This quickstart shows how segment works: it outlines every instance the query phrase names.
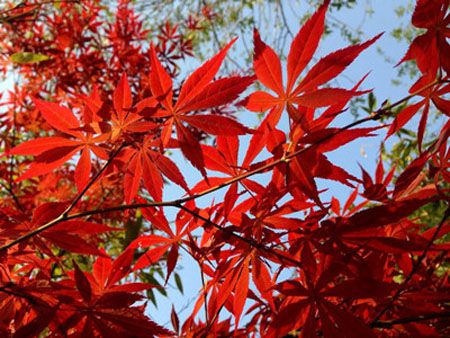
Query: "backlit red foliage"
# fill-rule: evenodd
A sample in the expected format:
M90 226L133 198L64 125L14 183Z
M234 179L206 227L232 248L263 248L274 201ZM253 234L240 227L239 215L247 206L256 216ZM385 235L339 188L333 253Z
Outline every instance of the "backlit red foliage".
M330 1L325 1L293 38L285 65L256 29L254 35L253 74L216 76L235 39L182 80L176 62L192 53L191 41L169 22L157 32L148 32L128 1L120 1L113 18L107 18L98 0L58 2L58 6L35 0L3 12L0 46L4 55L45 55L46 59L14 65L23 80L3 97L5 108L0 115L3 151L0 163L0 181L4 190L0 207L0 336L8 337L132 337L171 336L194 337L298 336L303 337L431 337L449 335L450 295L448 284L448 208L438 224L423 224L411 215L430 203L448 203L450 86L448 76L450 61L448 0L418 0L411 23L424 31L415 38L402 61L415 60L421 75L402 100L384 106L352 124L337 126L333 124L353 98L367 94L362 81L353 88L338 88L329 84L381 35L312 61L324 30L324 23ZM386 171L380 158L374 177L363 168L360 178L333 163L327 155L356 139L381 134L383 129L362 124L383 118L391 124L386 137L391 137L417 114L421 114L418 130L420 155L396 178L393 169ZM192 256L201 268L204 283L191 313L181 324L176 312L172 311L172 328L165 328L149 319L143 291L155 286L140 280L140 273L164 260L166 284L172 277L182 249ZM142 214L145 224L120 253L112 251L108 241L126 228L126 223L134 221ZM431 106L440 111L445 122L433 143L422 143ZM318 179L337 181L351 191L347 200L330 199L318 185ZM169 153L178 150L203 177L196 183L186 176ZM239 108L246 114L263 113L263 120L256 129L237 121L232 113ZM182 188L178 199L164 198L173 184ZM204 7L208 20L215 20L214 8ZM9 58L1 60L3 73L12 66ZM402 111L395 117L392 109L406 103ZM288 127L279 122L287 115ZM189 17L187 27L196 26ZM261 91L251 86L257 82Z

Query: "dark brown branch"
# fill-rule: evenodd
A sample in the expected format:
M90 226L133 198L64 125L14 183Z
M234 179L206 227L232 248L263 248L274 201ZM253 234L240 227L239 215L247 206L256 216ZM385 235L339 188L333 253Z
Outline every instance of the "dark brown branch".
M437 319L447 318L450 317L450 311L445 311L447 312L443 312L427 314L418 316L402 318L397 319L390 321L379 321L373 324L372 327L381 328L392 328L392 326L418 322L430 320Z
M11 296L21 298L27 300L30 304L42 306L47 308L51 308L49 305L38 298L30 294L23 293L16 291L11 288L11 287L15 285L12 282L0 287L0 292L2 292Z

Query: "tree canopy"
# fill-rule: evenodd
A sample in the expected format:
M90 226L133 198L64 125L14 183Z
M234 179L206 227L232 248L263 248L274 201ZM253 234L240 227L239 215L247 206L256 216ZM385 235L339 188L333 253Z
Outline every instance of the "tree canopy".
M396 35L410 44L397 64L403 82L409 82L400 99L377 98L365 83L370 76L371 66L360 68L354 85L342 86L339 80L350 64L381 43L382 32L375 32L368 38L335 19L327 19L332 11L351 10L356 0L312 2L313 11L295 18L303 23L295 32L285 6L298 7L301 1L147 1L60 1L6 1L0 9L0 69L8 86L1 94L0 127L0 335L7 337L249 337L357 337L448 336L449 300L448 278L450 85L449 0L418 0L410 11L412 28ZM173 307L165 322L156 321L148 305L174 285L182 293L193 285L178 272L187 255L198 271L199 289L185 314ZM374 168L348 169L332 155L344 153L356 139L379 137L382 145ZM323 36L339 29L348 46L316 58ZM236 33L242 34L246 46L236 53ZM255 13L269 12L271 20L261 20ZM187 66L190 59L200 64L191 73ZM349 155L343 162L357 161Z

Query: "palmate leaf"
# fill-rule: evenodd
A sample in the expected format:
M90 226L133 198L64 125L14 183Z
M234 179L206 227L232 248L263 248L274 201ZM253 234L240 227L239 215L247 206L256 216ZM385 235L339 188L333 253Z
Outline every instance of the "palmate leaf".
M261 112L270 111L264 122L269 124L273 128L277 125L282 111L286 108L291 118L296 122L301 119L294 113L297 109L293 106L295 104L304 107L316 108L330 106L339 102L348 102L351 98L366 93L336 88L328 88L320 89L316 88L334 79L338 75L365 49L375 42L381 34L363 43L342 49L323 58L315 65L310 70L295 88L296 81L311 59L316 50L324 29L325 14L330 2L326 0L323 4L303 26L292 42L287 61L287 83L285 88L283 81L283 77L280 59L273 49L262 41L258 31L254 29L254 56L253 63L257 79L268 88L275 92L276 96L263 92L255 92L241 103L250 111Z
M412 24L418 28L425 29L424 33L416 37L412 42L405 56L401 59L399 63L412 59L416 60L417 65L423 75L430 74L434 77L440 66L448 73L450 69L450 59L448 55L450 48L445 31L448 29L448 24L450 17L448 10L450 3L446 0L418 0L412 18Z
M143 283L133 283L117 284L121 279L128 275L133 256L132 250L125 250L113 263L107 255L100 256L94 264L92 273L83 272L74 261L73 281L79 294L61 288L55 296L65 300L57 311L68 314L66 322L59 323L59 329L64 329L76 328L85 334L91 336L108 334L113 337L123 336L124 334L138 336L172 335L172 332L158 325L145 316L140 308L133 305L143 297L136 292L148 289L151 285Z
M77 152L81 151L81 155L78 161L75 172L75 180L78 190L81 190L88 182L91 171L91 152L103 159L107 159L107 154L103 148L95 144L105 141L105 137L101 135L95 136L91 133L84 133L78 130L81 128L80 122L70 109L55 103L42 101L37 99L34 101L37 109L41 112L46 122L58 131L63 133L64 137L57 136L40 138L27 141L18 145L8 153L12 155L32 155L36 157L26 172L19 177L19 181L46 174L61 166L72 158Z
M188 242L186 236L194 229L185 224L176 224L176 228L175 233L170 227L164 215L159 214L149 210L148 210L142 214L165 234L165 236L157 235L142 235L135 239L129 246L131 249L146 248L151 248L139 257L132 270L139 270L154 264L159 261L164 254L167 254L167 265L166 284L175 268L178 258L180 245L183 245Z
M210 134L230 136L246 134L252 131L238 122L224 116L208 115L186 115L192 110L203 110L231 103L254 81L254 77L249 76L245 77L236 76L213 81L229 49L236 40L235 38L217 54L192 73L182 85L177 102L173 105L172 98L173 94L172 83L170 77L158 59L154 48L152 46L152 72L150 76L150 85L155 97L163 107L155 116L168 117L163 134L168 136L163 138L163 144L167 145L170 133L174 124L178 139L179 146L183 154L191 163L196 168L206 177L204 159L199 142L192 133L182 122L185 122Z
M312 67L294 90L294 95L304 91L314 90L317 87L328 82L333 79L349 66L356 58L359 54L370 46L380 38L382 34L380 34L363 43L347 47L329 54L321 59Z
M323 259L311 275L309 271L307 277L284 281L276 285L276 289L286 297L280 307L280 315L269 326L268 334L273 336L287 334L290 330L303 326L308 332L309 336L315 336L320 326L322 328L324 337L333 337L340 332L346 332L347 336L356 338L361 336L376 337L375 333L359 319L349 312L333 303L336 298L345 298L350 295L351 299L367 299L379 297L371 291L370 282L349 279L341 282L337 287L329 286L331 281L336 278L339 270L330 260ZM356 285L364 290L358 293L350 292ZM312 320L317 310L319 319ZM383 294L388 294L388 287ZM295 318L295 320L288 320L288 318Z

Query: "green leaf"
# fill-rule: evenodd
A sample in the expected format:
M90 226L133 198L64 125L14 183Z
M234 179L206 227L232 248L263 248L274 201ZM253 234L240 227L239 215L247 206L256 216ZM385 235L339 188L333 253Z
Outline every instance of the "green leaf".
M33 53L29 52L18 52L20 53L16 53L12 54L10 58L12 62L20 64L29 64L36 63L50 59L50 57L46 55Z
M368 105L370 110L373 111L375 110L376 100L376 99L373 93L371 91L368 96Z
M181 293L182 294L184 294L184 291L182 281L178 273L175 273L174 276L177 287Z
M151 289L146 291L147 297L152 302L156 308L158 307L157 304L156 298L152 290Z

